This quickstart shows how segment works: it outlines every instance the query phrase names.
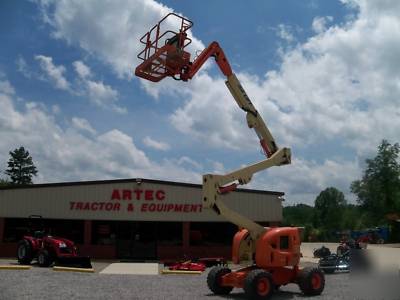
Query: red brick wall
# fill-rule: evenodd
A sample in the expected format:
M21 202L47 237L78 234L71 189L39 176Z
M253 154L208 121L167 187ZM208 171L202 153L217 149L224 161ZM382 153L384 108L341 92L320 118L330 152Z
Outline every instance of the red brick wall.
M5 220L4 218L0 218L0 243L2 243L4 235L4 228Z
M221 256L227 259L231 259L231 246L190 246L185 254L183 246L163 246L161 245L157 247L157 251L159 260L183 259L185 255L190 258L211 257ZM111 245L78 245L81 255L102 259L116 259L116 247ZM17 245L16 243L0 243L0 257L16 257Z
M86 256L90 256L91 258L108 259L114 259L116 256L116 247L112 245L78 245L79 251L80 251L80 255Z
M16 257L17 249L17 243L0 243L0 257Z

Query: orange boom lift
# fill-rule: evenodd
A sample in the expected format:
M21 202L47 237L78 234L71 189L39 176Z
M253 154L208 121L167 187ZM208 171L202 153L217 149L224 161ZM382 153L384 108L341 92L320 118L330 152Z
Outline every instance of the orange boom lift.
M291 152L289 148L279 148L263 120L235 75L222 49L217 42L213 42L192 61L189 53L184 49L192 42L188 35L188 31L193 25L191 21L174 13L170 13L166 16L141 38L140 42L144 44L144 49L139 53L138 58L143 61L135 70L135 75L156 83L167 77L172 77L177 80L187 81L193 78L208 58L213 57L219 68L226 77L226 85L239 107L246 112L246 119L249 128L253 128L259 138L261 146L266 157L264 160L224 175L207 174L203 176L203 206L211 209L242 229L234 235L232 250L232 259L234 264L250 262L247 267L232 271L226 267L214 267L208 274L207 283L212 292L216 294L229 294L233 288L243 288L247 297L251 299L268 299L278 287L291 283L297 283L304 295L318 295L322 293L325 284L324 273L319 268L299 268L301 239L300 234L300 228L292 227L264 227L232 210L221 201L223 197L236 189L238 185L248 184L255 173L270 167L290 164L291 158ZM172 24L178 25L179 31L174 31L167 27Z

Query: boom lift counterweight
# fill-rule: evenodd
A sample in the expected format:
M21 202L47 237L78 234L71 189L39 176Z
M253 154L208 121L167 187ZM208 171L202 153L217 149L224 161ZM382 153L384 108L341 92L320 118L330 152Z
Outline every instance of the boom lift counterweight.
M300 257L300 229L292 227L266 228L232 210L222 202L222 198L230 192L236 190L237 186L249 183L255 173L273 166L289 165L291 161L291 152L289 148L279 148L261 116L255 108L236 76L233 72L224 52L217 42L212 42L194 61L190 61L190 53L184 50L191 42L187 32L193 25L191 21L174 13L170 13L165 17L139 40L146 46L138 56L143 62L135 69L135 74L140 77L154 82L158 82L168 76L180 81L187 81L193 78L208 58L213 57L219 68L226 77L226 85L239 107L246 112L247 126L255 130L266 158L256 163L224 175L203 174L203 206L211 209L242 229L234 236L232 254L233 262L237 264L244 260L250 260L256 262L252 266L234 271L218 267L210 271L207 282L210 289L217 294L227 294L236 286L244 289L249 298L256 299L266 299L270 297L275 287L293 282L298 283L302 291L308 295L317 295L321 293L324 287L324 277L322 272L315 268L307 268L302 270L298 268ZM181 23L179 31L166 30L162 33L162 28L173 18Z

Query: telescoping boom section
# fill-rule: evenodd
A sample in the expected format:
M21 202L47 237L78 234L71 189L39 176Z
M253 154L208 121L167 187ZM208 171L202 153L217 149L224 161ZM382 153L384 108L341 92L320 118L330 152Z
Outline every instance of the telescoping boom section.
M204 207L210 208L241 228L247 229L252 241L256 241L266 229L255 222L230 209L221 201L224 196L238 187L251 181L253 174L270 167L291 164L291 152L289 148L279 148L261 116L256 109L233 71L223 50L217 42L213 42L191 62L191 54L184 49L191 43L188 30L192 27L192 22L172 12L164 18L141 38L144 48L137 57L143 62L135 69L136 76L156 83L167 77L171 77L177 80L187 81L193 78L207 60L212 56L222 73L226 78L226 85L238 106L246 113L246 119L248 127L254 129L258 137L263 152L266 158L258 162L224 175L209 174L203 175L203 203ZM179 30L174 31L167 28L171 24L180 24ZM253 245L249 251L253 252L255 245Z

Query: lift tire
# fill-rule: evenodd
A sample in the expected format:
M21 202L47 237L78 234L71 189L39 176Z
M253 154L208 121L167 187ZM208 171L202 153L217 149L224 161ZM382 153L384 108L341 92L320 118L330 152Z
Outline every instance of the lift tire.
M50 255L48 251L44 249L40 251L38 255L38 262L40 267L48 267L52 264L52 260Z
M257 269L249 272L245 278L244 287L245 294L247 299L254 299L258 300L269 299L272 295L275 289L275 288L271 274L261 269Z
M209 288L214 294L219 295L226 295L230 293L232 291L233 287L227 286L222 286L221 283L221 277L225 275L226 274L231 273L231 269L221 266L215 266L217 267L212 268L208 274L207 279L207 284Z
M33 258L33 252L32 247L29 241L24 239L25 240L20 240L17 245L17 259L19 263L20 264L25 265L29 265L31 262Z
M324 269L324 271L323 269L324 273L328 274L332 274L336 271L333 269Z
M312 267L307 267L303 269L299 272L299 273L297 281L300 289L303 293L304 295L309 296L320 295L324 289L325 283L325 279L323 271L321 269Z

